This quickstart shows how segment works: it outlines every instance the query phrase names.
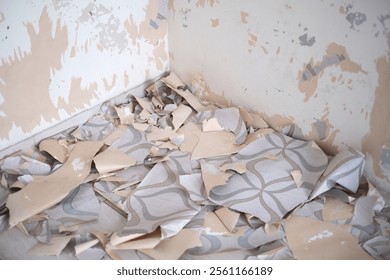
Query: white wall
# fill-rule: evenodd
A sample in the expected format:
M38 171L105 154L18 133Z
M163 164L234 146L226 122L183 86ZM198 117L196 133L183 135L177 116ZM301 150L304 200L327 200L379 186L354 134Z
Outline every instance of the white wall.
M212 0L181 1L171 0L169 4L169 42L170 66L185 82L199 84L198 74L203 77L205 87L211 91L214 98L226 103L241 105L263 114L274 127L293 122L299 126L307 139L315 139L324 150L332 154L348 145L365 152L367 156L367 171L374 182L390 190L389 166L390 156L385 157L390 146L390 102L389 85L390 1L384 0L367 1L363 0L328 1L316 0L283 0L267 1L245 0L240 1Z
M168 69L167 14L167 1L151 0L128 1L124 0L73 1L51 0L34 1L24 0L0 0L0 150L12 145L63 121L76 114L138 85L149 79L159 75Z

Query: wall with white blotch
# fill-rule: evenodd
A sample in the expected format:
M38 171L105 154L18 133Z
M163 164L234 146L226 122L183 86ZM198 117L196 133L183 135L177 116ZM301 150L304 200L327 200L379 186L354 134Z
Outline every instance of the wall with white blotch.
M319 0L289 1L285 0L271 1L244 0L240 1L221 1L199 0L185 1L169 0L169 42L170 66L184 81L197 87L201 83L211 92L210 96L220 102L244 106L263 115L274 128L293 123L297 124L307 139L313 139L330 155L348 146L361 150L367 155L367 171L372 179L389 190L390 177L385 175L386 164L382 164L384 149L390 147L390 115L389 74L390 2L385 0L366 1L362 0L343 0L327 1Z
M241 105L262 114L274 128L291 123L297 124L307 139L314 139L328 153L333 154L349 145L367 154L367 170L372 181L390 190L390 177L385 175L386 164L381 164L384 149L390 147L390 121L389 68L390 1L339 0L329 1L317 0L291 1L287 0L267 1L244 0L240 1L197 0L185 1L169 0L169 41L170 67L186 82L198 85L200 80L214 98L220 102Z
M21 0L17 1L1 0L0 6L0 150L12 145L63 121L79 112L94 106L163 73L168 69L167 14L167 2L163 0L145 0L135 1L115 0L81 1L45 0L37 1Z

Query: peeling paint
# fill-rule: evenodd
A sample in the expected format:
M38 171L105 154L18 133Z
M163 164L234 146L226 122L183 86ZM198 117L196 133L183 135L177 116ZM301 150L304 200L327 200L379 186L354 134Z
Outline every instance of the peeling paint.
M383 29L383 31L385 34L390 31L390 14L386 14L388 15L382 15L378 17L378 19L382 25Z
M308 39L308 34L306 33L300 36L299 37L300 45L303 46L307 46L311 47L316 41L314 36L313 36L309 38Z
M168 59L168 55L166 52L166 42L161 40L159 40L159 41L155 47L152 52L153 54L153 59L152 59L155 64L157 69L163 71L165 66L165 61L169 60Z
M175 0L168 0L168 9L172 12L173 16L175 15L176 11L175 6L174 4Z
M203 8L207 5L208 5L212 7L215 5L213 4L219 4L219 0L197 0L196 5L197 7L201 7Z
M316 131L318 135L318 139L321 140L325 139L327 134L328 134L327 132L328 128L326 123L324 121L318 120L316 122L312 124L313 127Z
M258 112L258 113L266 122L269 126L278 131L283 127L294 124L295 119L292 116L288 116L279 114L274 114L270 116L264 113L262 113Z
M241 11L240 14L241 23L245 24L248 23L247 18L249 14L247 12L243 11Z
M99 42L102 47L102 49L113 48L113 47L117 48L119 52L123 52L126 48L127 44L127 33L123 30L119 32L120 20L114 16L108 8L102 5L98 5L91 3L82 11L82 15L79 19L79 23L87 22L89 21L96 30L99 30ZM93 17L90 17L92 13Z
M219 19L218 18L216 19L211 19L211 26L214 27L218 27L219 25Z
M66 101L62 98L59 98L58 104L58 108L65 110L68 114L72 114L88 108L90 106L93 99L98 99L97 86L96 82L89 85L88 87L84 88L81 85L82 78L73 78L71 81L70 91L68 101Z
M5 148L44 130L83 110L88 109L102 101L112 97L164 72L168 67L167 22L167 12L168 4L166 0L156 1L142 0L129 4L102 0L97 3L81 1L44 0L33 4L28 0L18 0L27 8L18 10L14 5L3 11L3 16L6 23L6 32L9 30L18 35L5 43L1 42L0 67L0 149ZM12 17L4 17L12 11ZM5 34L0 28L1 36Z
M192 76L191 84L192 92L202 99L208 100L215 104L220 105L224 107L229 107L231 103L231 100L229 100L225 97L223 93L221 94L217 94L210 88L208 84L202 76L201 74L197 73L193 73Z
M255 46L257 41L257 36L248 32L248 36L249 36L248 40L248 44L251 46Z
M42 119L47 122L54 120L59 120L58 110L51 101L48 89L49 89L51 72L61 68L61 56L67 47L67 27L61 28L59 22L53 38L52 34L51 24L46 7L42 12L39 22L39 32L36 31L31 23L27 23L26 27L31 41L31 53L24 53L21 59L16 58L9 63L3 64L0 68L0 76L5 83L0 85L0 91L3 95L4 101L0 106L0 111L4 112L5 116L0 118L2 125L1 124L2 137L6 136L14 125L21 128L24 133L30 133L35 127L39 125Z
M310 139L315 141L320 148L324 150L327 154L332 155L336 155L339 150L339 148L334 142L337 135L340 131L339 129L335 129L333 125L330 123L329 119L330 111L329 107L327 107L323 116L315 122L311 124L311 129L305 136L306 139Z
M390 147L390 125L389 127L390 113L389 107L390 101L390 95L388 91L390 87L390 56L383 56L378 59L376 64L378 75L378 85L375 91L375 99L370 115L370 131L363 141L363 151L371 155L373 159L373 168L376 176L386 179L380 164L382 149L383 146ZM387 177L387 181L390 182L390 178ZM388 37L390 43L390 33Z
M350 27L351 29L355 29L356 26L360 25L366 21L366 15L362 13L358 12L354 12L356 13L348 13L346 17L347 21L350 23Z
M190 14L191 13L191 9L187 8L180 8L179 12L182 18L182 27L187 28L188 26L187 22Z
M390 179L390 148L384 147L382 150L380 160L380 164L383 174Z
M152 45L156 45L161 38L167 33L167 26L166 24L157 29L153 28L150 28L150 19L146 18L139 24L136 23L132 17L125 23L127 32L132 40L133 44L137 44L137 40L147 39ZM159 5L158 1L152 1L147 5L146 9L146 13L150 15L155 15L152 17L157 17L159 10Z
M124 81L123 87L126 88L127 88L130 82L129 80L129 76L126 70L123 74L124 76L123 82Z
M117 77L116 75L113 75L112 78L111 86L108 82L107 79L104 78L103 80L106 91L109 91L110 90L115 86Z
M317 88L318 80L322 73L327 67L334 66L339 66L341 70L346 72L353 73L360 73L367 74L367 72L362 69L360 65L353 61L349 59L349 57L344 46L339 45L335 43L331 43L327 48L326 53L322 60L314 63L312 58L312 60L304 66L304 70L300 71L298 74L298 81L299 79L298 87L301 92L305 94L305 100L303 101L308 101L311 96L313 95Z

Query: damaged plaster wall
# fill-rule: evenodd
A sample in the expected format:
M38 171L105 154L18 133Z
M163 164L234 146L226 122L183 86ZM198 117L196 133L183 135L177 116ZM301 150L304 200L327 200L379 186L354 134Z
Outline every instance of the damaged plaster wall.
M100 0L96 1L80 1L46 0L36 1L22 0L18 1L2 0L0 6L0 150L6 148L100 103L163 73L168 69L167 2L163 0L119 1Z
M349 145L364 152L367 158L366 171L374 184L390 190L388 155L390 144L390 96L388 92L390 85L390 2L386 0L365 1L361 0L351 0L325 1L321 0L289 1L285 0L271 1L244 0L240 1L196 0L182 1L170 0L168 4L169 10L169 44L170 66L185 82L203 86L220 102L236 104L264 114L265 119L274 127L295 123L307 139L314 139L328 153L333 154Z

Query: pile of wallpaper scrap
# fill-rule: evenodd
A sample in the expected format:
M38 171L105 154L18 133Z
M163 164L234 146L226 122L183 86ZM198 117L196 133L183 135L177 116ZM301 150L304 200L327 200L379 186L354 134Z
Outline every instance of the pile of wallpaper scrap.
M38 146L12 155L0 161L0 259L256 259L390 259L390 206L370 183L363 178L364 156L354 149L347 149L330 158L312 141L303 141L273 130L261 117L242 108L221 108L200 99L173 72L146 89L144 97L130 96L128 103L119 105L105 104L101 113L90 118L87 123L40 142Z

